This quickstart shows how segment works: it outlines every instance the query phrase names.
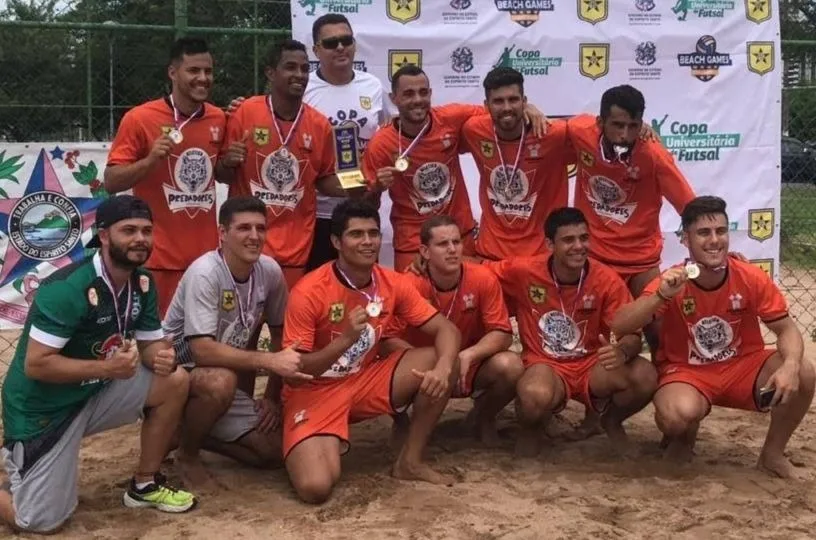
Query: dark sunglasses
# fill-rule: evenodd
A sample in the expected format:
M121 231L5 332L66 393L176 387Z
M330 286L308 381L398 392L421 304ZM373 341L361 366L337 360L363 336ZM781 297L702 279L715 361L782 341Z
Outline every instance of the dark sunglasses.
M345 47L349 47L354 44L355 41L353 36L349 35L335 37L323 39L320 43L323 48L332 50L337 48L341 43Z

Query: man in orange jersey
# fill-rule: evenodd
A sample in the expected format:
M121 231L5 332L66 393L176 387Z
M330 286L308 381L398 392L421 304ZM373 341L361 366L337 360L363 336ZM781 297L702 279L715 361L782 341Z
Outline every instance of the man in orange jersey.
M656 386L656 372L650 362L638 355L641 349L640 335L620 333L614 340L609 331L613 317L619 308L631 301L631 295L623 282L612 269L588 257L590 237L586 219L579 209L561 208L552 212L545 221L546 252L532 257L510 258L500 262L484 263L496 273L511 307L516 312L524 350L523 359L526 369L517 386L517 412L522 429L517 442L517 454L525 456L537 455L540 445L540 425L548 421L553 413L562 410L571 398L601 414L601 424L616 447L623 447L627 441L622 422L649 402Z
M470 415L477 437L486 444L494 447L498 442L495 421L496 416L515 396L516 384L524 369L519 356L508 350L512 343L512 331L500 284L490 270L479 264L462 261L463 242L459 227L451 216L438 215L423 223L420 233L420 253L425 262L425 275L405 273L406 280L438 309L447 318L456 325L462 336L462 348L459 352L459 380L452 397L472 397L476 400ZM427 346L433 344L428 336L409 327L405 333L396 331L388 335L398 335L412 346ZM387 348L392 340L388 340L383 345Z
M431 106L432 91L427 76L422 69L414 65L405 65L392 75L392 91L389 97L399 111L399 117L376 133L368 143L364 160L364 172L376 191L388 190L392 201L391 220L394 233L394 268L401 271L414 261L420 248L419 231L423 222L434 215L451 215L463 234L465 253L472 254L476 225L459 161L461 130L467 119L476 116L488 117L485 107L465 104L451 104L435 107ZM542 134L545 130L545 118L535 107L520 108L519 114L530 119L534 131Z
M729 225L725 202L718 197L704 196L692 200L681 213L682 240L689 253L688 263L670 268L647 285L641 297L620 309L611 326L616 333L634 332L656 318L660 323L660 348L657 354L659 388L654 397L656 423L666 437L668 457L682 460L691 459L699 425L714 405L738 409L771 411L770 426L757 466L771 474L786 478L794 476L794 468L784 454L788 440L808 410L814 394L814 367L804 356L803 338L788 313L785 299L770 277L754 265L728 256ZM776 335L776 348L765 348L759 320Z
M263 252L275 258L282 268L290 289L303 274L312 244L316 217L316 189L329 196L342 197L346 196L335 175L336 159L332 129L326 117L302 101L309 75L309 65L305 45L293 40L287 40L270 54L265 71L271 87L269 95L249 97L231 114L227 126L226 151L217 168L218 180L230 184L229 196L255 195L268 205L268 231Z
M104 175L105 189L112 194L132 189L134 195L148 202L154 217L154 251L145 265L151 272L157 288L160 318L164 315L185 269L202 254L217 247L215 211L216 196L213 171L224 133L226 120L223 112L207 102L213 81L213 60L204 41L191 38L181 38L171 48L168 75L172 83L171 95L136 106L124 115L111 148Z
M491 114L471 117L462 128L462 149L472 154L480 171L479 195L482 214L475 249L479 257L491 260L500 260L508 257L533 255L544 251L546 243L543 226L546 217L553 209L566 206L568 202L567 166L570 162L567 147L566 123L558 120L549 125L546 134L533 133L524 120L522 112L527 102L522 74L512 68L498 67L489 72L484 80L485 105Z
M305 276L293 290L285 315L283 345L295 348L301 353L301 370L316 377L314 381L298 385L285 384L283 392L283 442L286 467L291 481L302 501L319 504L328 499L340 475L340 457L349 447L349 423L394 413L414 404L408 436L393 466L392 474L398 478L448 484L451 480L422 463L422 452L458 377L456 362L460 341L459 331L398 274L376 264L381 242L379 212L372 202L350 199L334 208L332 241L339 254L337 261L326 264ZM435 337L434 347L403 350L378 358L378 344L395 317Z

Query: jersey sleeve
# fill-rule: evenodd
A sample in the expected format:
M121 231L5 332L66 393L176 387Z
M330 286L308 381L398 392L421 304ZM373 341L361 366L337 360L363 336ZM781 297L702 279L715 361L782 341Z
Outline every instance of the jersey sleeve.
M261 263L264 264L265 273L268 277L267 282L267 289L268 293L265 302L264 312L267 323L269 327L279 327L283 325L285 314L285 310L289 294L282 271L278 263L272 260Z
M71 284L63 282L52 282L41 287L37 290L32 307L29 314L30 326L29 337L46 346L56 349L62 349L68 342L84 319L87 309L87 305L84 295Z
M138 275L137 279L141 280L147 277L148 283L148 287L146 292L142 296L143 307L134 328L134 336L137 341L155 341L163 338L164 336L158 310L158 295L153 276L148 273Z
M213 268L209 266L205 267L210 271L202 272L200 266L194 265L188 270L183 279L179 294L183 294L184 318L184 338L189 338L209 336L215 339L217 335L219 316L221 288Z
M438 114L446 119L449 124L456 129L461 129L467 120L472 117L487 114L487 109L482 105L477 105L454 103L439 107Z
M384 148L387 135L383 129L377 131L369 142L363 157L362 169L365 177L372 185L376 182L377 172L382 167L388 166L389 162L388 155Z
M662 277L658 276L648 283L642 292L640 296L651 296L656 295L661 283L661 278ZM662 303L654 315L655 318L659 317L664 315L668 309L670 301L663 301Z
M509 319L509 315L508 311L499 281L492 273L486 272L484 276L480 278L481 296L480 302L482 323L486 332L497 330L510 333L512 331Z
M632 295L623 280L618 275L609 275L602 278L607 282L607 292L603 304L603 310L601 318L603 323L608 330L611 326L612 321L620 309L633 301Z
M319 288L314 300L303 288L295 287L286 307L284 321L282 346L285 348L296 345L297 350L305 352L312 352L315 344L315 336L319 313L318 309L315 304L320 293Z
M324 143L322 150L322 154L320 157L320 167L318 171L317 179L330 176L336 173L336 156L334 147L335 141L333 131L327 120L321 117L320 130Z
M242 104L241 106L227 117L225 133L221 148L223 152L234 142L242 140L245 129L243 119L246 104ZM253 134L249 133L249 137L251 138Z
M513 286L517 279L517 268L518 264L515 259L511 258L498 261L483 261L482 266L490 270L497 280L505 296L512 297Z
M753 290L757 296L756 300L757 314L762 321L766 323L770 323L784 318L788 316L788 307L787 302L780 290L772 280L763 272L757 271L754 275L755 284Z
M671 153L660 144L654 143L653 150L656 162L656 175L660 189L662 194L676 210L678 214L682 213L686 205L695 198L695 194L689 183L677 165Z
M565 167L576 164L577 160L575 147L571 139L570 132L569 122L565 120L554 120L548 130L547 136L551 135L557 138L555 142L556 146L561 148L560 157L563 162Z
M395 294L396 292L395 305L396 316L409 325L418 328L422 326L437 314L438 312L406 279L396 279Z
M124 115L118 129L115 137L111 145L107 160L107 166L127 165L133 163L147 156L153 141L147 141L144 134L143 130L140 128L136 113L132 110Z

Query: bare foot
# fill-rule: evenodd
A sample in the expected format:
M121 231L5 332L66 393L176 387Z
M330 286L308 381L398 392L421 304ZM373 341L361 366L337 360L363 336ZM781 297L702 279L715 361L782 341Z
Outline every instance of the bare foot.
M392 451L397 452L401 449L407 437L410 426L410 418L407 413L399 413L396 415L392 416L393 422L389 441L389 445Z
M404 460L399 460L392 466L392 476L399 479L421 481L443 485L452 486L455 481L453 477L435 471L430 467L423 463L410 463Z
M678 464L688 463L692 461L694 454L693 445L688 443L686 440L679 438L671 438L667 446L663 457L668 461Z
M536 457L540 452L541 447L540 434L537 430L524 429L519 432L515 447L515 455L519 457L528 458Z
M614 421L609 415L601 416L600 424L606 433L615 451L621 454L626 454L629 449L629 439L621 423Z
M502 443L497 430L495 419L490 419L492 420L482 421L476 426L474 426L475 435L482 445L488 448L496 448L500 447Z
M773 455L764 454L761 454L757 463L757 468L767 474L781 478L788 479L797 479L799 476L791 462L783 454Z
M600 417L595 413L588 412L581 423L571 431L566 432L563 436L566 440L573 441L577 441L584 440L603 433L604 429L601 424Z
M175 454L175 464L178 472L185 486L193 490L203 492L220 490L218 484L203 465L198 456L190 456L177 451Z

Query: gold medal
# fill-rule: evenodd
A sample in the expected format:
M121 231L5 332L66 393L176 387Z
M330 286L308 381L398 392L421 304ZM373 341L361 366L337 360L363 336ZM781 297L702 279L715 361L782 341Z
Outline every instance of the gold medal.
M692 262L687 262L684 269L686 274L689 279L695 279L699 277L700 273L700 268L696 263Z
M409 162L406 158L402 157L399 157L395 162L395 168L400 172L406 172L409 166Z
M184 141L183 140L184 138L181 132L177 129L172 129L168 134L168 136L174 144L179 144Z

